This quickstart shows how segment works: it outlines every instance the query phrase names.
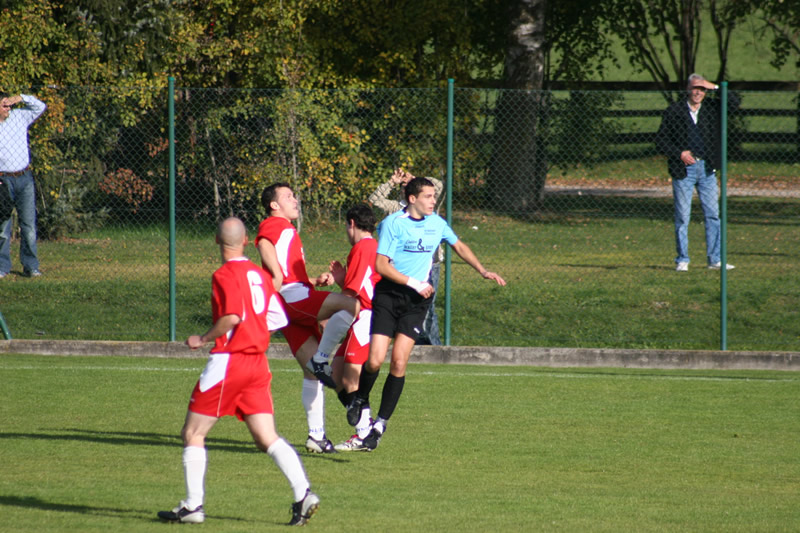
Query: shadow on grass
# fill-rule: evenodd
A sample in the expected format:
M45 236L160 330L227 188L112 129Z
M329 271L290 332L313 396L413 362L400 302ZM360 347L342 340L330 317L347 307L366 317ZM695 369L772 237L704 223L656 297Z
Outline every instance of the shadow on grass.
M179 435L169 435L154 433L122 432L111 432L87 430L76 428L65 428L51 432L21 433L0 432L0 440L9 439L28 439L50 441L64 441L87 442L112 445L123 445L168 446L172 447L181 445L181 439ZM226 439L218 439L208 438L207 445L209 450L225 451L243 453L260 453L252 444L248 446L244 442Z
M54 432L23 433L0 432L0 440L27 439L50 441L64 441L87 442L100 444L121 445L169 446L176 447L182 444L180 436L155 433L127 432L111 432L88 430L77 428L65 428ZM206 441L206 448L210 451L220 451L238 453L263 453L250 441L242 441L230 439L216 439L209 436ZM309 452L301 454L307 458L321 459L336 462L351 462L335 454L318 454ZM305 452L305 443L292 445L298 453Z
M44 511L49 511L66 512L80 514L87 514L120 518L130 517L139 518L149 517L154 513L148 510L126 509L120 508L60 503L47 501L40 498L31 496L9 495L0 495L0 505L19 507L31 509L38 509Z
M163 521L156 517L156 511L149 510L133 509L61 503L47 501L37 497L13 495L0 495L0 505L10 506L45 511L51 511L118 518L135 518L154 522L163 523ZM212 516L212 518L243 522L251 522L240 517L220 516Z
M597 269L606 270L610 271L623 269L642 270L642 269L659 271L668 270L674 270L674 265L642 265L634 264L612 265L586 264L564 263L555 263L553 264L562 267L578 268Z

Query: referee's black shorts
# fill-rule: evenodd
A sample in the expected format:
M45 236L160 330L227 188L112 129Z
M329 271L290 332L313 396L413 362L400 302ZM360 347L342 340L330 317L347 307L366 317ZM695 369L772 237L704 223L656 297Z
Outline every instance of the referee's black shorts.
M382 278L376 286L372 302L371 334L380 334L393 338L400 332L416 341L422 332L424 320L434 296L425 299L413 289L405 285L401 285Z

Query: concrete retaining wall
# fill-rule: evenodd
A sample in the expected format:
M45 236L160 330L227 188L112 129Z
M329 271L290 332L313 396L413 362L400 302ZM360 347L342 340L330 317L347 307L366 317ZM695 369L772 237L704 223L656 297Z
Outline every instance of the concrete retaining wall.
M745 352L689 350L662 350L539 348L508 347L416 346L411 357L411 363L441 363L562 367L601 367L679 369L763 370L800 371L800 352ZM164 357L206 357L209 349L191 350L182 343L172 342L74 341L63 340L0 340L0 354L29 354L63 356L73 355L94 356ZM270 347L269 358L288 359L292 357L287 344L275 344Z

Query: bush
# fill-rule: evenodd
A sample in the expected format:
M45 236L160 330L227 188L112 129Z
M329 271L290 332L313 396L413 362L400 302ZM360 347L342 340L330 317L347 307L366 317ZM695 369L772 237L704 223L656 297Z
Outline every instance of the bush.
M44 210L39 215L39 236L44 239L59 239L71 235L83 233L102 227L109 217L108 207L93 211L84 207L84 201L88 191L83 187L67 187L61 195L54 194L54 201L50 202Z

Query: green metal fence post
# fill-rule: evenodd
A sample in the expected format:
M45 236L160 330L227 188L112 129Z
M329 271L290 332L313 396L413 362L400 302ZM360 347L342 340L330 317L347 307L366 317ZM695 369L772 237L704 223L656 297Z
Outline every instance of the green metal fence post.
M6 340L10 340L12 339L11 334L6 323L4 318L1 312L0 313L0 328L2 331L3 335Z
M453 155L453 126L454 104L454 79L448 79L447 106L447 171L445 191L446 197L446 220L452 228ZM451 342L451 275L452 251L449 246L445 246L445 312L444 345L449 346Z
M721 224L720 245L720 259L721 263L720 276L720 349L724 351L727 347L727 234L727 154L728 82L721 82L721 151L720 174L720 220Z
M174 99L175 79L171 75L168 79L168 119L169 141L169 341L176 341L176 278L175 274L176 260L175 187L175 176L176 172L175 157L175 132Z

